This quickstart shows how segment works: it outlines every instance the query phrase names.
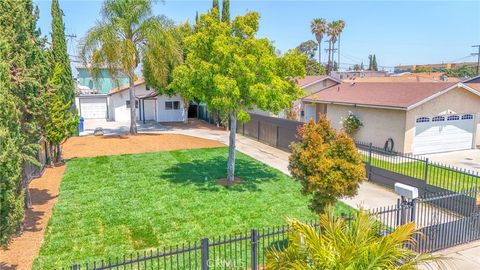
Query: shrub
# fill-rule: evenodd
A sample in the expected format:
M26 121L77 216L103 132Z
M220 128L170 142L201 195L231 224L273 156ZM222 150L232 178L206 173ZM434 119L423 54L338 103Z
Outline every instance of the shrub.
M365 169L360 156L352 139L342 132L339 133L330 127L329 121L323 116L321 116L319 122L310 121L298 130L298 136L300 141L291 145L292 154L289 158L289 169L294 179L302 183L302 192L307 195L312 195L310 208L315 212L322 213L327 205L332 205L338 198L356 196L359 185L363 180L365 176Z

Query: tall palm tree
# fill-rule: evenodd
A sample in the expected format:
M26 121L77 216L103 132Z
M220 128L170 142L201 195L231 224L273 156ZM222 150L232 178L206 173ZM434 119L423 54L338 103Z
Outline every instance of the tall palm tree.
M325 19L321 18L315 18L311 23L311 32L314 34L318 44L319 58L319 63L321 66L321 44L323 37L327 32L327 22Z
M333 66L334 58L335 43L336 43L345 26L345 22L342 20L336 20L338 21L333 21L328 24L327 33L330 39L329 40L329 57L328 66L327 70L329 75L331 71Z
M377 220L366 212L362 210L353 214L351 221L333 215L333 207L329 207L326 213L320 216L320 228L316 228L295 220L291 222L292 231L289 236L287 249L281 250L273 248L267 252L267 260L266 269L344 269L415 269L419 265L432 262L441 268L445 267L441 257L424 254L418 254L413 250L406 248L406 245L415 245L413 236L416 232L414 223L410 223L397 227L391 234L381 237L378 233L381 226Z
M81 55L85 64L91 67L93 77L97 79L100 74L100 68L107 67L115 80L119 73L125 74L129 79L130 119L130 134L137 134L136 119L136 114L134 90L134 82L136 78L135 71L146 52L147 48L152 51L157 46L177 58L176 47L174 41L164 23L165 20L160 17L152 16L153 0L105 0L101 10L102 20L97 22L95 26L89 30L84 38L80 47L81 51ZM168 61L160 61L158 62L165 65Z

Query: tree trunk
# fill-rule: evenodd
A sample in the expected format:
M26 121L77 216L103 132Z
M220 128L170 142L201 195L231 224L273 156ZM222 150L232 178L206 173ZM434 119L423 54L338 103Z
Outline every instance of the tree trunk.
M340 34L338 37L338 50L337 55L338 59L337 64L338 69L340 69Z
M321 40L318 40L318 44L319 58L319 63L321 66Z
M52 145L51 143L47 141L46 151L47 155L47 163L51 166L53 166L54 165Z
M227 168L227 179L230 183L234 181L235 161L235 145L236 131L237 119L235 114L230 114L230 126L229 147L229 152Z
M185 114L184 123L188 123L188 116L189 106L189 102L187 100L183 99L184 105L184 112Z
M130 128L129 133L133 135L137 134L136 117L136 111L134 91L134 79L131 77L129 77L129 89L130 109Z
M60 163L62 160L62 154L61 147L60 145L56 145L55 147L56 151L55 149L56 153L55 155L56 159L56 163Z

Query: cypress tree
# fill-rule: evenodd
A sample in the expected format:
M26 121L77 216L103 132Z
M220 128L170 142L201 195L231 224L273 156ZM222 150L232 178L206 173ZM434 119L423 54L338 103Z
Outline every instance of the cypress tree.
M23 221L24 211L24 186L22 186L22 169L24 164L28 162L37 164L36 159L38 144L41 134L41 120L45 115L45 102L44 95L50 72L50 66L48 62L48 55L44 48L46 39L40 37L40 32L36 27L36 22L38 18L38 8L34 8L32 0L1 0L0 5L0 61L1 65L0 72L0 134L0 198L1 202L0 221L0 242L5 243L9 238L19 227Z
M195 21L195 25L197 23L199 18L198 11L196 12Z
M219 0L213 0L212 6L212 10L216 9L218 16L218 20L220 20L220 13L219 4Z
M51 5L52 25L52 53L54 65L59 65L62 71L60 77L59 91L63 96L64 103L71 102L74 98L74 85L73 81L71 68L70 61L68 56L67 47L65 36L65 29L62 16L62 12L59 6L58 0L53 0Z
M21 172L22 156L20 153L22 137L21 134L20 112L17 108L16 98L9 92L9 66L7 61L10 50L9 45L0 31L0 129L0 245L5 245L20 226L24 217L23 191L21 187Z
M229 23L230 21L230 9L229 0L223 0L222 5L222 19L221 17L222 22L226 22Z
M372 63L372 68L374 71L378 71L378 68L376 59L376 55L374 53Z

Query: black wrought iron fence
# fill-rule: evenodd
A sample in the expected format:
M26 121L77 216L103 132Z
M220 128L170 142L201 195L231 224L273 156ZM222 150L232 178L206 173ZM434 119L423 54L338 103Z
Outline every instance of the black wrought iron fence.
M253 229L249 232L230 235L221 237L205 238L197 242L189 242L179 245L164 247L160 249L145 251L120 257L111 258L78 264L63 269L86 269L90 270L111 269L221 269L261 269L265 267L267 250L275 248L280 249L286 247L287 243L288 233L291 228L287 225L261 229ZM307 222L315 227L319 226L314 222Z
M446 191L453 191L455 192L467 190L480 186L480 173L431 161L426 157L389 151L374 146L370 143L355 141L357 148L360 152L367 167L367 173L370 180L379 184L392 188L396 182L404 183L419 188L423 194L428 193L436 193Z

